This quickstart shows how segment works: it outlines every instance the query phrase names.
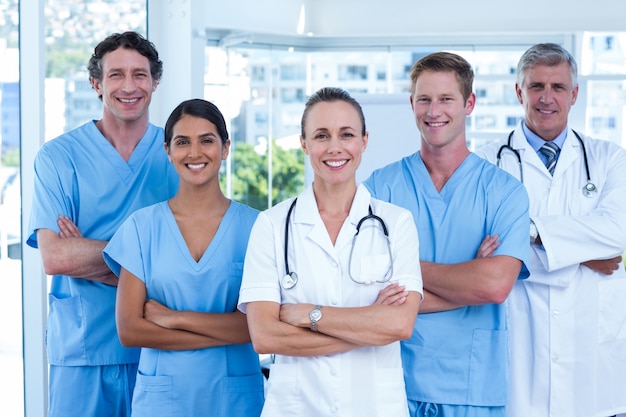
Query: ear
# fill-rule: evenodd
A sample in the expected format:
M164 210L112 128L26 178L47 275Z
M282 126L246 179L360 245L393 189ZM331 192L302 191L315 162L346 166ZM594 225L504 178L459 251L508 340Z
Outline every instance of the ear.
M516 94L519 104L523 104L522 94L522 90L518 83L516 83L515 86Z
M303 150L306 156L307 155L309 154L308 151L306 144L306 142L302 136L300 134L300 143Z
M229 138L223 145L222 150L222 160L226 160L229 154L230 146L231 142Z
M167 156L169 162L172 163L172 160L170 154L170 150L166 143L163 144L163 145L166 152Z
M99 80L95 78L91 78L90 76L90 83L95 92L100 96L102 95L101 86L101 84Z
M364 152L366 149L368 143L369 137L369 132L366 131L365 135L363 137L362 143L362 147L361 151Z
M472 92L468 98L465 105L466 115L470 115L475 107L476 99L475 93Z
M574 88L572 94L571 106L572 104L573 106L576 102L579 89L578 83Z

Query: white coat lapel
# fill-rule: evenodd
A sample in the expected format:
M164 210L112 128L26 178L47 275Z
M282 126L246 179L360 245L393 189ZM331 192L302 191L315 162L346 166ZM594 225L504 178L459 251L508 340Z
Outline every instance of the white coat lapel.
M293 221L301 226L307 225L311 228L306 233L306 237L323 250L330 256L337 261L335 251L325 226L322 220L318 210L312 187L310 187L302 193L298 200L298 209Z
M570 128L567 133L567 136L562 148L555 168L554 177L562 177L565 173L568 168L576 161L579 156L580 152L580 144L575 135Z

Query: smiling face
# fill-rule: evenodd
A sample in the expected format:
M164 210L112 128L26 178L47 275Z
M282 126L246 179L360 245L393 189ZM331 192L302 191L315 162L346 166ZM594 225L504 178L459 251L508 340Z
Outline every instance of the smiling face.
M91 82L94 89L102 98L103 104L103 118L113 118L123 123L131 123L139 120L148 121L148 107L150 103L152 94L156 90L157 82L151 76L149 59L133 49L128 49L121 47L104 55L102 62L102 80L92 79Z
M577 101L578 85L573 86L572 73L566 61L554 66L539 65L526 69L521 86L516 83L516 91L519 102L524 107L525 115L525 122L528 128L544 140L550 141L557 137L567 126L568 115L571 107Z
M465 130L466 116L472 113L475 102L475 96L472 92L466 101L463 96L457 79L453 71L434 71L428 70L421 73L415 82L413 93L410 99L416 123L422 137L422 145L432 149L445 147L450 144L456 144L462 142L465 147Z
M363 126L359 113L352 104L342 100L318 102L311 107L306 118L304 129L304 137L301 137L301 144L304 151L309 157L315 176L315 183L340 184L353 184L355 180L355 174L361 160L362 154L366 147L368 138L368 133L362 134Z
M201 117L184 115L173 126L171 143L165 145L168 157L173 164L180 178L181 184L186 183L194 185L200 185L211 182L219 186L219 171L222 161L228 157L230 141L223 142L215 125L211 122Z

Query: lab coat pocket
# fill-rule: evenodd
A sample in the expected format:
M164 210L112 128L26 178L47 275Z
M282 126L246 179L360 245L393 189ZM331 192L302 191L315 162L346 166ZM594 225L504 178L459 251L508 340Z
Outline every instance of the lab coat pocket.
M259 416L263 407L264 391L264 382L262 374L236 377L226 377L221 380L219 385L220 387L220 404L218 408L219 412L218 416L225 417L237 416L246 417L254 417Z
M81 296L75 296L60 299L49 293L49 311L46 340L49 360L51 364L58 365L71 365L75 362L85 361L86 357L86 351L84 338L85 328Z
M626 279L622 278L614 279L604 279L600 278L598 295L599 311L598 335L600 343L608 342L621 339L626 339L626 308L623 306L626 299Z
M275 415L299 417L298 406L299 402L297 372L298 364L286 364L274 363L271 368L270 377L268 381L267 393L264 407L264 411L268 416Z
M391 272L390 258L388 254L380 255L362 256L358 271L353 272L353 278L357 279L358 282L370 283L375 282L380 282L385 280Z
M132 413L133 417L149 417L158 416L163 417L174 416L173 407L173 396L172 377L163 375L157 376L149 376L138 373L134 390L132 404Z

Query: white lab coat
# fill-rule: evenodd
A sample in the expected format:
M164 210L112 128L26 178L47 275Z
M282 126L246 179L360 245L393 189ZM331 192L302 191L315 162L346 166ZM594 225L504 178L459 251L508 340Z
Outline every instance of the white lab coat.
M289 269L296 272L300 278L294 288L286 289L281 287L280 280L285 274L284 251L285 221L288 209L293 200L286 201L260 214L252 230L246 256L238 308L245 312L247 303L257 301L270 301L280 303L308 303L342 307L367 306L373 304L379 292L393 281L405 286L407 291L422 292L417 231L412 215L408 210L372 198L368 190L360 184L350 212L333 246L319 213L312 188L308 187L299 197L290 221L288 252ZM370 416L375 417L408 416L408 411L400 352L400 342L395 342L384 346L366 346L338 354L312 357L298 357L278 355L271 368L267 394L262 417L313 417L334 415L344 417ZM351 247L357 224L368 212L368 206L385 222L389 232L393 262L393 275L389 282L369 285L355 284L350 278L348 268ZM388 269L389 256L384 235L378 234L368 237L368 228L378 223L368 220L362 227L359 236L365 252L364 256L354 255L353 276L359 277L369 273L380 279Z
M607 277L579 264L583 261L608 258L622 254L626 246L626 150L612 143L581 136L585 144L591 179L598 188L598 194L591 198L583 196L582 187L587 182L582 147L573 132L569 130L552 178L541 160L527 141L519 124L511 139L511 146L521 154L524 182L530 198L530 215L537 227L544 246L531 244L530 277L515 284L507 302L510 317L511 351L511 396L507 417L605 417L626 411L626 272L622 268ZM519 163L511 150L503 150L500 166L519 179ZM495 163L498 149L508 141L506 137L499 142L477 150L477 154Z

